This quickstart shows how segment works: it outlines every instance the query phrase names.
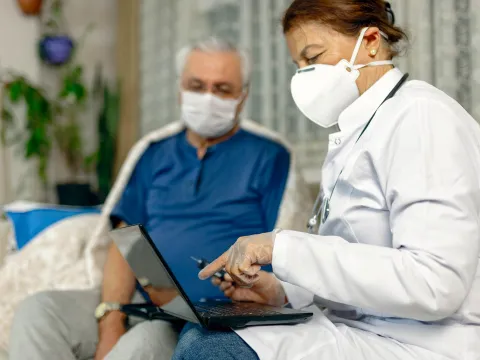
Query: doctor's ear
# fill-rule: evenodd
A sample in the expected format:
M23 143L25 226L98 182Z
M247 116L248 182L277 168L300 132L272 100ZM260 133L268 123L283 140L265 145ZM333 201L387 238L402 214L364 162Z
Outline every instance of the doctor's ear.
M374 57L380 52L382 40L382 36L378 27L371 27L365 32L363 43L365 48L368 52L369 57Z

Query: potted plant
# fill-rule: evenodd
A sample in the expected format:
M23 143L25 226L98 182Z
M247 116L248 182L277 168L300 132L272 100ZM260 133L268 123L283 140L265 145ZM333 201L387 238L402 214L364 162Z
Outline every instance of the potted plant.
M46 171L52 145L51 134L51 129L54 121L52 104L45 90L29 81L25 76L10 71L3 83L3 97L1 113L2 129L0 136L2 143L6 144L10 141L20 141L24 139L24 156L28 159L36 159L38 162L38 175L45 185L47 180L47 175ZM13 130L18 130L18 122L15 118L14 107L24 104L26 117L25 122L21 127L27 131L20 131L18 136L7 138L7 132L9 129Z
M56 120L53 127L55 140L69 170L70 177L70 181L56 185L58 198L60 204L67 205L88 206L97 204L97 200L88 181L82 181L79 176L91 174L94 172L96 160L96 152L92 154L85 154L81 130L81 125L79 117L84 111L86 107L88 92L83 79L83 67L80 65L72 65L65 69L57 99L56 116Z
M63 65L69 62L73 54L75 46L74 40L66 33L63 23L63 0L52 0L50 8L46 13L47 18L44 24L44 33L42 37L39 41L38 48L41 60L48 65L55 66Z

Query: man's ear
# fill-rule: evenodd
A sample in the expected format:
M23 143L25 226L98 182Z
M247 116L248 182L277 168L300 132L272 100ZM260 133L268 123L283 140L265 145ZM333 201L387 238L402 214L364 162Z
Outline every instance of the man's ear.
M242 95L243 97L238 106L237 107L237 116L242 112L248 97L249 93L249 87L246 87Z

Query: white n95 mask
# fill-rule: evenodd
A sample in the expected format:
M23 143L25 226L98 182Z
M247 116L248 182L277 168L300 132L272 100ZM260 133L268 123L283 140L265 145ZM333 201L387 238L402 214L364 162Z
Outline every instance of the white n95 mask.
M186 91L182 91L182 97L181 110L182 120L188 128L203 137L208 138L216 138L226 134L235 126L237 106L242 99L222 99L210 93L198 93Z
M322 127L327 128L336 124L341 113L359 97L359 92L356 81L359 76L359 69L369 66L393 65L393 62L389 60L372 62L365 65L355 65L355 61L365 34L368 28L364 28L361 32L350 61L343 59L336 65L315 64L298 70L292 78L291 85L291 90L292 96L299 110L309 119ZM388 38L386 34L380 33L386 38Z

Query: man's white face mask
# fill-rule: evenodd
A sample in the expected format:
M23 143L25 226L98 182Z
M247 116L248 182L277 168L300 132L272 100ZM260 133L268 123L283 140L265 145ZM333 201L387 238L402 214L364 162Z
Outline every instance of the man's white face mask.
M187 91L182 91L182 97L181 110L182 120L188 128L205 138L216 138L226 134L235 127L237 108L242 99L223 99L210 93L199 93Z

